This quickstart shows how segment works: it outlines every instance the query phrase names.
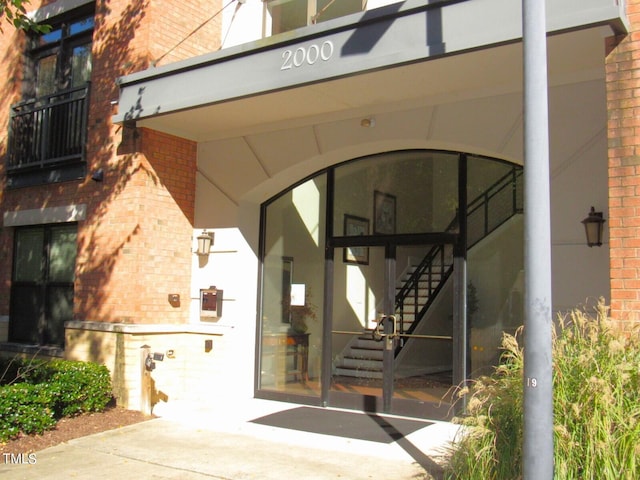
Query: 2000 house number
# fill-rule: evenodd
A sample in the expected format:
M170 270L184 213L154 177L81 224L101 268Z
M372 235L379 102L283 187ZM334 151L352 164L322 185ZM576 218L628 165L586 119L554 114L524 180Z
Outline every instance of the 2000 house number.
M281 70L287 70L300 67L304 65L313 65L320 61L327 61L333 56L334 50L334 46L332 42L328 40L319 45L317 44L313 44L307 47L299 47L294 50L285 50L282 55L283 63L282 61Z

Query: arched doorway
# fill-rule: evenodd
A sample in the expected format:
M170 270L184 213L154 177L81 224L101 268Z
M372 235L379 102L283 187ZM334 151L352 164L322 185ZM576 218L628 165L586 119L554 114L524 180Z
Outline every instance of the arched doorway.
M261 276L256 395L299 402L430 417L444 417L452 413L449 403L453 388L474 373L497 362L497 345L502 331L519 325L523 316L518 312L517 285L522 266L522 242L518 220L522 211L521 168L501 161L456 152L415 150L382 153L337 165L308 178L266 203L262 211ZM487 299L478 298L487 291Z

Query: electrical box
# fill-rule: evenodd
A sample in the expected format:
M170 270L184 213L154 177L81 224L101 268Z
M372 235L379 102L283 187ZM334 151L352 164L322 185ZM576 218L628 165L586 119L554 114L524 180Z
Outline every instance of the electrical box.
M200 289L200 313L201 317L212 318L218 318L222 316L222 312L223 290L219 289L214 286L205 289Z

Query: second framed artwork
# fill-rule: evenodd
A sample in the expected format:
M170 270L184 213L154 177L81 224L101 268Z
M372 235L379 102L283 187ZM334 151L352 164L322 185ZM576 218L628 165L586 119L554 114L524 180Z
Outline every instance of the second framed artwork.
M374 219L373 234L396 234L396 196L376 190L374 193Z
M347 214L344 214L344 236L362 236L369 235L369 219ZM360 246L352 246L343 249L343 263L353 263L357 264L368 265L369 261L369 248Z

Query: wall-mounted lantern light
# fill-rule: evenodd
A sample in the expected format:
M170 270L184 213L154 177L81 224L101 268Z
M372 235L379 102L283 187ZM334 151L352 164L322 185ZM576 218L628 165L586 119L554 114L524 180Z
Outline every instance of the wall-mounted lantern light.
M197 247L196 254L200 256L208 256L210 252L211 247L213 243L214 233L203 230L202 234L197 237Z
M603 237L605 220L602 212L596 212L592 205L588 216L580 222L584 224L587 241L587 245L590 247L597 246L601 246Z

